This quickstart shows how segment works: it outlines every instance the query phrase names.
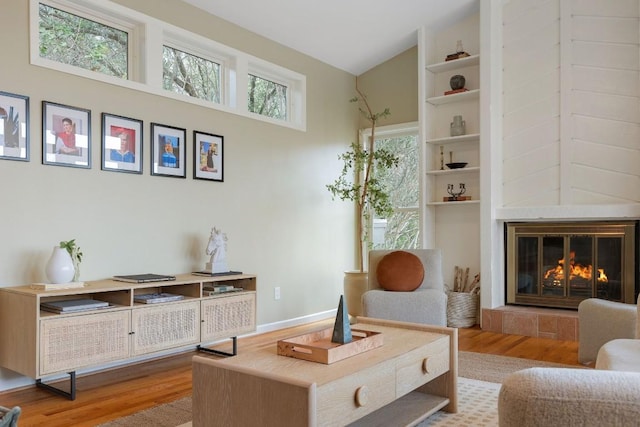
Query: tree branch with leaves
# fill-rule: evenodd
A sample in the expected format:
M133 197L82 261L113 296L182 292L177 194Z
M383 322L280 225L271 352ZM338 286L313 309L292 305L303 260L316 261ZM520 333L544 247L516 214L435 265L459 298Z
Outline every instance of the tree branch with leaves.
M337 156L343 163L343 167L339 176L333 183L326 186L333 197L341 200L354 202L356 207L356 228L358 236L357 254L359 271L364 272L364 248L368 246L369 235L368 228L372 212L381 217L387 217L393 214L393 208L390 201L389 191L376 176L380 171L398 166L398 157L387 149L375 147L375 133L378 122L390 115L389 107L380 112L374 113L366 97L359 89L356 82L356 91L358 95L350 100L350 102L358 103L358 109L361 114L371 125L369 134L364 144L353 142L350 146L350 150Z

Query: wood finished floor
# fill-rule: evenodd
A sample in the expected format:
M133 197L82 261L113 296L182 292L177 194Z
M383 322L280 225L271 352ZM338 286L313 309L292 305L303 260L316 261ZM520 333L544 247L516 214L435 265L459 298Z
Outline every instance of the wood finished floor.
M75 402L31 386L10 392L0 393L0 406L8 407L19 406L23 409L19 421L20 427L35 426L92 426L187 396L191 395L191 358L197 352L188 352L177 355L85 376L77 377L77 396ZM459 350L508 356L574 365L578 365L577 356L577 342L562 341L485 332L477 328L459 329ZM333 320L325 321L238 339L238 352L246 351L250 348L272 345L273 341L329 326ZM230 343L217 346L226 351L230 351Z

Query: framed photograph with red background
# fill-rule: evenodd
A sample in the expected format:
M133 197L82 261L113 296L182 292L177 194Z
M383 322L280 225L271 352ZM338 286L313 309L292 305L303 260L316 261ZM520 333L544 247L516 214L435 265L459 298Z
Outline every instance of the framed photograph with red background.
M53 165L91 169L91 110L73 107L46 101L42 101L43 129L42 163L46 165Z
M143 121L131 118L106 113L102 113L102 170L120 172L142 174L143 168L142 164L143 156Z

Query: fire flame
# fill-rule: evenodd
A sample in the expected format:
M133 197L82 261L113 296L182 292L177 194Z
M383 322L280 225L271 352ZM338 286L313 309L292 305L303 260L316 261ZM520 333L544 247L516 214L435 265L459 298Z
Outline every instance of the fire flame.
M588 280L592 280L593 270L593 266L591 265L584 266L580 264L575 264L572 257L570 264L569 273L569 279L570 281L576 278L580 278ZM547 271L544 276L544 279L563 280L565 276L565 261L563 257L558 262L557 266ZM597 282L608 282L608 279L603 269L597 269Z

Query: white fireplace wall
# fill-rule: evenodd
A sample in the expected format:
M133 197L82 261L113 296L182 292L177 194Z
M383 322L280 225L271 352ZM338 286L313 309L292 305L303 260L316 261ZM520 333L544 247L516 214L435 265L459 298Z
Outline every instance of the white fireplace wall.
M581 0L533 2L529 0L511 0L503 8L503 184L502 201L504 207L525 207L529 206L636 203L640 198L640 176L639 5L638 0Z
M481 97L481 267L483 282L480 302L485 309L505 305L504 224L510 221L640 219L640 32L638 0L554 0L539 2L524 0L492 0L481 3L481 86L483 90Z

